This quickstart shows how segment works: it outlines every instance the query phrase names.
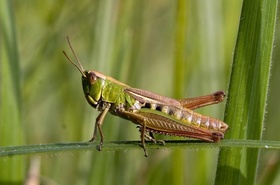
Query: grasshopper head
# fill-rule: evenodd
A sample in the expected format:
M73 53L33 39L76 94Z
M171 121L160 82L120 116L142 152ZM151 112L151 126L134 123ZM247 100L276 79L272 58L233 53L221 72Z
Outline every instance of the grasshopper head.
M73 54L78 63L79 64L74 63L68 56L63 50L63 52L66 57L70 63L71 63L78 69L82 76L82 84L84 93L87 100L89 104L95 108L97 108L100 102L102 93L102 90L104 86L106 78L106 76L96 71L85 71L82 66L79 60L74 51L70 42L69 37L67 37L67 40Z
M84 71L83 75L82 76L82 84L84 93L87 100L89 104L95 108L97 108L97 107L101 101L102 97L102 91L105 84L106 76L96 71Z

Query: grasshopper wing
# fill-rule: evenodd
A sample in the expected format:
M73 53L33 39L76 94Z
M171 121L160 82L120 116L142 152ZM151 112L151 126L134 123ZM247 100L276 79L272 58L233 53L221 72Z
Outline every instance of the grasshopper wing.
M149 91L135 88L129 88L131 87L125 89L126 94L127 93L135 99L141 103L151 103L164 105L168 105L172 106L181 107L181 105L179 101L175 99L163 96Z
M131 88L129 87L124 90L128 93L128 94L141 103L151 103L164 105L168 105L178 107L182 107L193 110L202 107L219 103L223 101L226 94L222 91L218 91L208 95L191 98L180 99L178 100L160 95L149 91L135 88Z

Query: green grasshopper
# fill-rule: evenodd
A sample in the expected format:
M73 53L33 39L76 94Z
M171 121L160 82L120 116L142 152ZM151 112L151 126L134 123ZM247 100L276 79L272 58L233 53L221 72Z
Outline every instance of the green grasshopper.
M131 87L111 77L105 75L97 71L84 70L71 45L69 38L67 37L68 44L74 56L78 63L78 65L72 61L64 51L63 52L66 57L80 72L82 76L82 85L85 97L88 103L94 108L101 112L96 119L93 136L89 141L95 141L98 129L101 138L98 150L102 151L102 146L104 139L104 135L101 127L105 117L108 112L112 114L131 121L138 125L140 132L141 144L144 150L145 156L148 156L145 144L145 140L164 143L164 141L154 139L153 133L178 136L194 138L210 142L218 142L224 137L224 133L228 128L227 124L217 119L202 115L193 111L195 109L209 105L215 104L223 101L225 95L223 91L219 91L209 95L191 98L182 99L178 100L163 96L144 90Z

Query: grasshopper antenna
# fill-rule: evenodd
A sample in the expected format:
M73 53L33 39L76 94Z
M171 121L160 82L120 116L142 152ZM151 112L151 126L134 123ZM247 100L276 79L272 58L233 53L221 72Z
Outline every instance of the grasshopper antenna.
M73 54L79 65L78 65L71 60L68 56L64 50L63 53L70 63L71 63L79 70L82 75L82 76L86 77L85 73L84 75L84 70L79 59L75 53L71 44L70 41L69 37L67 35L67 41Z

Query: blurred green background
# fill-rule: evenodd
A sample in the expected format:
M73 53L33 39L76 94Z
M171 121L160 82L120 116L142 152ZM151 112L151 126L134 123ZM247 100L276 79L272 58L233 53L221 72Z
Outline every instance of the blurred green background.
M85 69L93 69L115 78L134 87L145 89L164 95L177 98L199 96L219 90L227 90L233 53L238 29L242 0L213 1L205 0L173 1L167 0L136 0L132 1L126 0L65 1L47 0L6 1L1 0L1 60L6 59L4 41L10 44L14 65L8 66L1 62L1 109L3 118L0 123L0 146L87 141L91 138L95 119L98 113L87 104L82 91L80 73L63 57L62 50L64 50L73 58L66 40L66 36L70 37L73 46ZM28 173L33 170L39 174L41 184L133 184L137 185L152 184L214 184L219 149L161 150L148 151L150 156L146 159L140 146L139 150L100 152L96 150L47 154L0 159L0 173L7 183L11 177L21 184L20 179L28 179ZM276 36L265 127L263 138L270 140L279 140L279 105L278 101L280 68L279 63L279 29L276 29ZM131 122L108 115L103 126L106 141L139 140L139 132ZM277 174L279 163L279 151L262 151L258 171L259 179L266 178L270 169ZM198 110L198 112L223 120L224 103ZM280 176L275 176L274 184L280 181ZM4 17L3 9L8 12L9 17ZM4 26L11 27L10 31L6 32ZM171 139L175 137L157 136L167 139ZM12 81L5 80L6 74ZM178 59L178 51L183 58ZM6 88L14 90L7 93ZM178 28L178 22L184 26ZM13 174L4 174L13 170ZM231 128L235 123L229 123ZM179 84L183 82L183 89Z

